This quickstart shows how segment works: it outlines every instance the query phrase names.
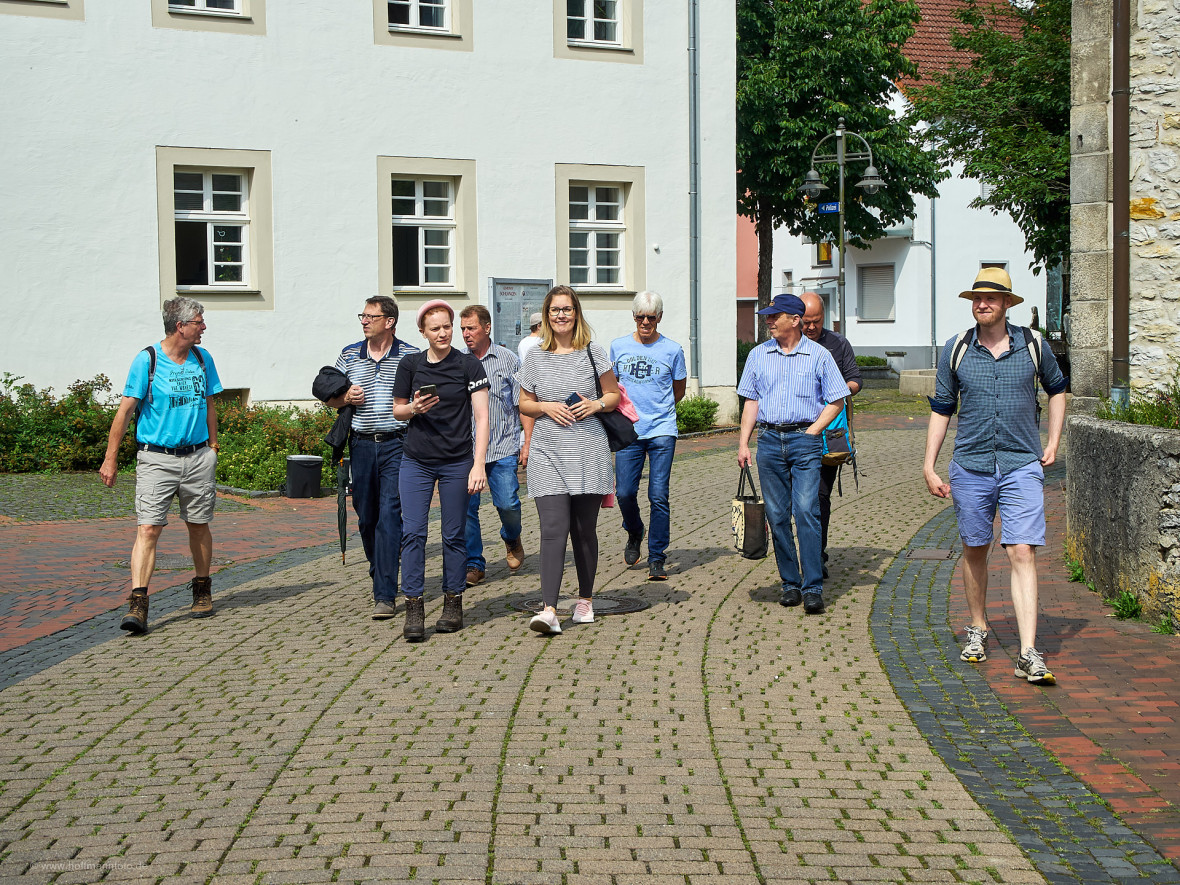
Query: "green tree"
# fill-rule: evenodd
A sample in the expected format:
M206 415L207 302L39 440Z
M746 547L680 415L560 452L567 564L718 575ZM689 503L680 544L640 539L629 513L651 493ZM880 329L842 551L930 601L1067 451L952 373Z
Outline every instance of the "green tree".
M973 201L972 205L1010 213L1022 231L1036 263L1054 264L1069 247L1070 0L1041 0L1023 5L966 1L956 14L965 29L952 32L951 46L963 53L964 62L948 71L936 73L907 93L912 102L909 122L928 121L928 133L945 163L962 162L964 176L981 180L990 186L990 193Z
M888 109L896 81L918 74L901 50L919 19L918 4L909 0L737 0L737 159L738 211L755 221L759 247L758 291L760 307L770 302L773 228L785 225L793 235L803 234L815 240L837 239L837 216L820 214L797 190L810 166L811 150L845 118L847 128L867 138L885 189L866 199L876 212L869 212L854 186L864 167L850 166L846 194L846 241L859 247L884 235L884 229L914 216L914 195L934 196L942 174L936 157L923 149L920 136ZM818 170L834 194L838 177L834 166Z

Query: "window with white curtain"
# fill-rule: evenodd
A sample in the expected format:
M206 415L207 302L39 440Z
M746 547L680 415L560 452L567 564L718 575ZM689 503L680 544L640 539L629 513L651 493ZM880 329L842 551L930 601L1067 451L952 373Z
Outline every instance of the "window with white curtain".
M863 321L893 321L895 317L895 267L892 263L881 265L861 265L857 268L858 284L858 320Z
M623 247L626 230L623 201L624 187L620 184L605 184L582 182L570 182L569 189L569 271L571 285L622 287Z

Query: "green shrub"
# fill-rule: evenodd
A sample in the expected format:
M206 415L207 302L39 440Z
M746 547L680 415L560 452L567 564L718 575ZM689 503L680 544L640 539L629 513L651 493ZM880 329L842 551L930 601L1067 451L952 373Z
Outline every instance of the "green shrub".
M884 368L889 366L888 362L885 358L868 355L856 355L855 359L858 366L870 368Z
M38 390L30 383L21 384L22 377L3 372L0 376L0 472L23 472L75 470L98 470L104 458L110 428L121 397L112 393L110 379L101 374L88 381L77 381L70 385L65 396L57 399L50 388ZM128 464L134 455L134 442L128 437L119 448L119 464Z
M705 396L695 395L684 398L676 405L677 425L679 433L688 433L699 432L711 429L714 425L719 404Z
M1131 590L1123 590L1110 601L1117 619L1139 619L1142 613L1142 605L1138 597Z
M1097 417L1130 423L1174 429L1180 429L1180 359L1173 358L1172 376L1161 388L1146 392L1133 391L1126 406L1118 405L1103 397L1096 413Z
M335 419L335 411L323 406L310 410L276 406L246 407L235 401L218 403L218 439L220 446L217 470L218 482L238 488L253 490L272 490L282 486L286 478L286 456L292 454L319 455L324 458L322 483L335 486L336 468L331 462L331 448L322 441Z
M736 364L737 374L737 378L740 382L749 353L757 346L757 342L749 342L738 339L736 353L737 357Z

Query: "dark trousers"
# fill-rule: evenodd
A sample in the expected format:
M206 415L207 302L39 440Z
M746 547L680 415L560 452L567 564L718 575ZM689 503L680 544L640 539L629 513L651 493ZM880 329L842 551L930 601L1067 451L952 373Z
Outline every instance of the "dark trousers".
M828 559L827 549L828 541L828 533L831 510L831 495L837 481L840 466L821 465L820 474L819 496L821 529L822 558L825 563Z
M374 600L378 602L393 602L397 595L402 531L402 514L398 487L403 445L401 438L376 442L353 437L349 440L353 486L353 506L357 515L363 549L368 560Z
M597 534L597 523L602 501L602 495L548 495L535 498L541 529L540 558L540 573L543 605L555 606L558 600L563 576L567 539L572 540L580 597L591 598L597 567L599 548Z
M407 597L421 597L424 591L425 577L425 552L430 505L437 484L440 504L443 553L442 584L445 593L461 595L466 587L466 554L465 533L468 502L468 480L473 461L469 459L458 462L428 464L406 457L402 461L399 485L403 510L402 561L403 591Z

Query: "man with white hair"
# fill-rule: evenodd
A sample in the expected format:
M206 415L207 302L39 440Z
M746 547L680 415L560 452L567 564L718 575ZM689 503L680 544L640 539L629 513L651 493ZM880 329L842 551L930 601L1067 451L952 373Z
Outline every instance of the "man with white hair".
M687 372L683 348L657 331L663 314L663 299L655 292L643 291L634 296L632 309L637 331L616 339L611 343L610 356L616 377L634 404L639 417L636 427L638 438L636 442L616 453L616 496L628 539L623 555L628 567L639 560L645 529L638 503L638 490L645 457L649 460L648 495L650 506L650 530L648 534L648 580L667 580L665 561L670 535L669 484L677 437L676 404L685 396Z

